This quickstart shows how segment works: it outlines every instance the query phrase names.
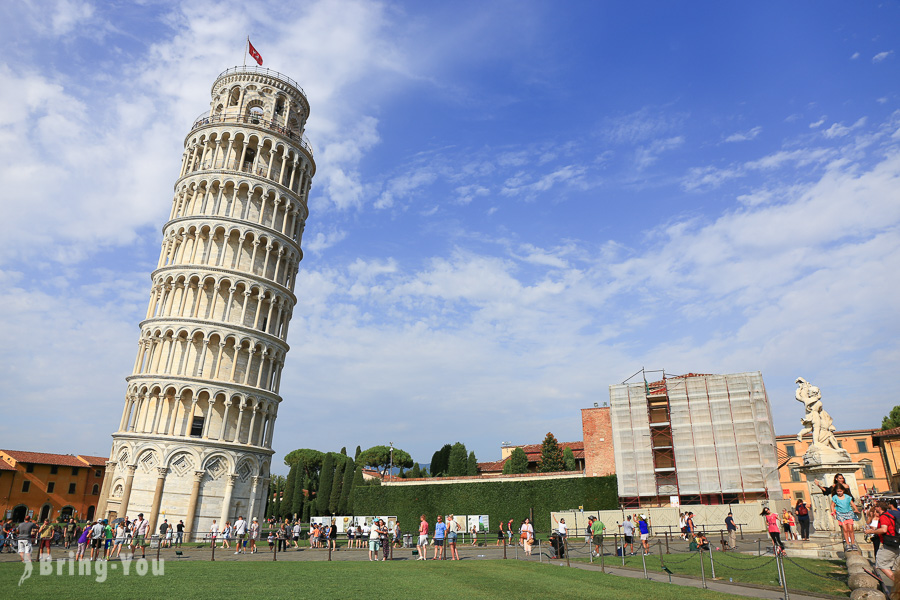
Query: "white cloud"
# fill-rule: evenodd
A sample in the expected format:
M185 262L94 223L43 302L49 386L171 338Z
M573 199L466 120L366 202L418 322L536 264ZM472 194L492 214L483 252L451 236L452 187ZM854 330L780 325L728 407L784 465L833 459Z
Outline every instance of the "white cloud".
M809 128L813 129L817 128L821 126L825 123L826 119L826 116L822 116L819 120L809 124Z
M635 112L615 118L609 118L605 120L602 129L603 136L615 144L637 144L656 138L662 137L680 128L688 115L681 113L668 113L649 107L645 107Z
M762 130L762 126L757 126L745 132L737 132L730 135L724 140L727 142L737 142L753 140L760 134Z
M859 58L860 57L860 53L859 52L855 52L851 55L850 59L853 60L855 60Z
M826 138L830 138L843 137L851 133L855 129L862 127L866 122L866 118L862 117L853 124L849 126L844 126L843 124L835 123L830 127L822 132Z
M656 162L661 154L681 147L685 141L683 136L676 136L663 139L658 139L653 141L648 145L638 148L636 154L636 166L638 170L642 170L650 166Z
M872 61L873 63L877 63L881 62L885 60L894 54L893 50L888 51L884 51L877 54L873 56Z

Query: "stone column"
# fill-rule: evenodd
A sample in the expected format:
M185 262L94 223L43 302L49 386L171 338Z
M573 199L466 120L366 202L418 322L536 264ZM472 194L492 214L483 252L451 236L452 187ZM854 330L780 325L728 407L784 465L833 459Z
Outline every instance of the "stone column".
M107 461L105 467L104 480L101 489L100 498L96 512L99 518L106 518L109 491L117 463L114 461Z
M126 465L127 473L122 498L120 504L119 514L124 518L127 514L127 510L132 488L134 476L136 469L136 465Z
M247 517L247 522L252 522L253 517L256 516L255 511L256 511L258 487L259 482L261 478L257 476L251 476L251 485L250 500Z
M232 499L234 483L237 478L237 474L229 474L227 477L226 486L223 501L222 511L219 523L220 531L224 526L225 522L229 519L230 507Z
M157 522L159 514L165 480L168 468L164 467L157 467L158 477L156 484L151 508L149 518L149 530L151 536L156 532Z
M811 503L811 523L814 531L811 535L811 539L831 538L832 534L838 535L837 521L832 516L830 510L830 498L826 497L814 480L819 480L826 487L831 486L837 473L842 473L851 492L857 492L858 488L855 472L861 468L861 464L848 461L839 461L835 460L816 464L806 464L796 469L806 476ZM806 456L803 462L807 462Z
M185 525L187 532L187 542L196 533L194 525L201 482L205 474L205 470L199 470L194 472L194 479L191 492Z

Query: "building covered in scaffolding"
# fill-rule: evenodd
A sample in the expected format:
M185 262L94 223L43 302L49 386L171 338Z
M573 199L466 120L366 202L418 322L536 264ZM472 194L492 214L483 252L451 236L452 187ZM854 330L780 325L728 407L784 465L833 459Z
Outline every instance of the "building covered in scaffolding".
M646 380L610 386L610 412L620 503L624 506L663 506L676 504L729 504L781 498L772 415L761 372L722 375L694 374L672 376L650 383Z

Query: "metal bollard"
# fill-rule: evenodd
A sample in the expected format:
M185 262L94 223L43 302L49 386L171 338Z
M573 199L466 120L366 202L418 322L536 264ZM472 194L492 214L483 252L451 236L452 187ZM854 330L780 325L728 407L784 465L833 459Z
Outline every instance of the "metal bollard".
M716 578L714 562L713 557L713 550L711 544L709 550L712 578L714 579Z
M641 553L643 568L645 579L649 579L649 577L647 571L646 558L646 554L643 552Z
M506 560L507 558L507 543L505 538L504 537L503 544L503 559Z
M329 562L332 561L332 546L329 539L328 544L328 559L327 559Z
M707 589L705 574L705 568L703 560L703 556L702 551L698 551L698 555L700 559L701 576L702 582L702 588Z
M665 534L666 552L666 554L670 554L669 547L669 533L668 530Z
M539 563L543 564L542 563L542 552L540 548L540 541L541 540L537 539L537 543L539 556Z
M599 550L601 563L601 570L604 574L605 572L604 547L602 534L601 533Z
M760 556L762 555L761 550L761 540L758 540L758 556Z
M273 546L273 561L277 561L277 546L278 548L277 540L276 540L274 545Z
M215 561L215 551L216 547L215 538L213 538L212 544L212 548L211 561Z
M739 524L740 532L740 539L743 540L744 538L742 527L742 524Z
M622 543L621 548L622 566L624 567L626 564L624 548L624 534Z
M570 567L569 554L569 552L567 542L568 537L567 535L563 537L563 545L566 557L566 561L567 567Z
M787 585L786 580L784 566L783 555L777 555L777 560L781 574L781 580L784 593L784 600L789 600L789 594Z

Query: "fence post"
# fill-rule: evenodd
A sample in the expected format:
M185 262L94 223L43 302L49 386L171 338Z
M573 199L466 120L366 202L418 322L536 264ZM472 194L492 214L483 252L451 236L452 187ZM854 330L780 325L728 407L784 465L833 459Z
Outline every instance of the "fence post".
M703 555L702 550L698 550L698 554L700 561L701 576L702 582L702 587L707 590L707 586L705 576L705 568L703 560Z
M784 593L784 600L789 600L789 594L787 585L786 581L784 565L783 558L783 554L776 552L776 561L779 566L780 576L781 581Z
M624 534L622 543L621 548L622 566L624 567L626 563L625 559L624 544ZM619 551L618 547L617 549L617 553Z
M503 559L506 560L507 558L507 542L504 536L503 543Z
M542 552L540 546L540 541L538 537L537 542L539 557L539 563L543 564L542 563Z
M714 562L713 557L713 550L711 545L710 544L709 551L711 566L711 574L713 579L715 579L716 578Z
M278 543L276 538L275 543L273 546L273 561L277 561L277 551Z
M659 555L661 568L665 567L663 559L662 546L661 541L660 543L657 539L657 546L659 551Z
M215 561L215 552L216 546L215 537L213 537L212 540L212 548L211 561Z
M740 532L740 537L742 541L744 539L742 527L742 524L739 524Z
M643 568L645 579L649 579L648 572L647 574L646 558L646 554L642 552L642 554L641 552Z
M328 559L327 559L329 562L332 561L332 547L330 539L327 541L328 547Z
M761 556L761 540L758 539L758 556Z
M565 550L567 568L568 567L570 567L569 552L567 543L568 535L564 536L563 535L564 552Z
M603 540L604 539L601 532L599 549L601 564L601 570L604 574L605 572L604 547Z
M669 548L669 531L666 531L665 536L666 550L666 554L668 554L670 553Z

